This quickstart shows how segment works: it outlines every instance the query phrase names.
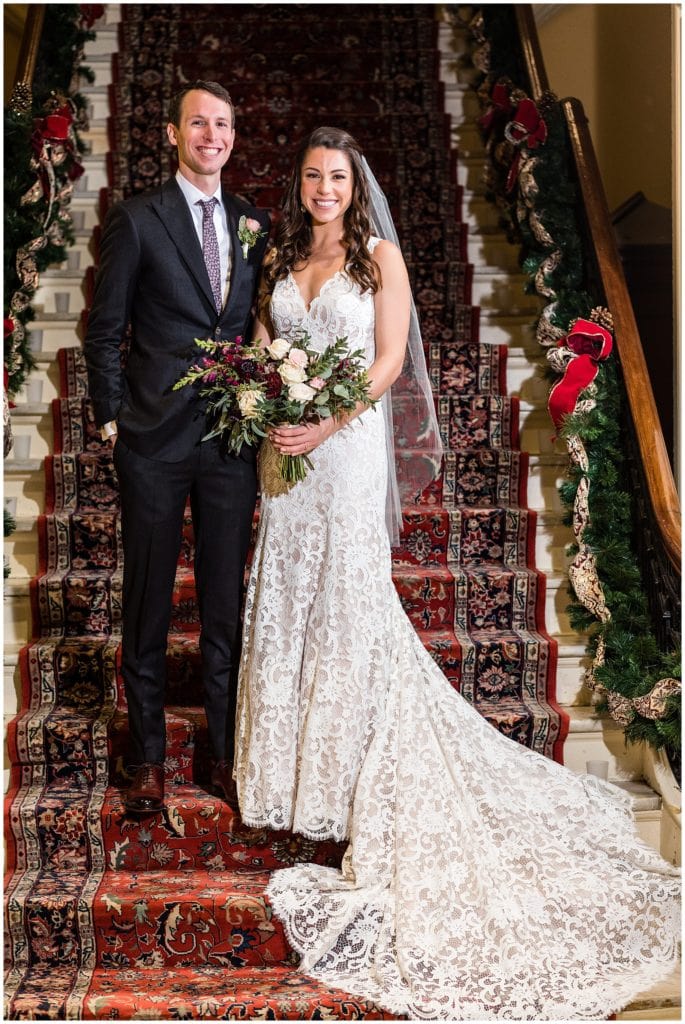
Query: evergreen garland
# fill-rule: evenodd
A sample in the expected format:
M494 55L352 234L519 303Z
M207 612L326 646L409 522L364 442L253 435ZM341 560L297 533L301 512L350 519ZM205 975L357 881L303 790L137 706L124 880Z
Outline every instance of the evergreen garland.
M36 133L47 116L68 104L74 120L65 159L54 170L57 191L81 173L79 154L83 149L78 129L85 124L85 100L75 89L76 74L92 81L92 73L80 64L84 42L95 35L82 27L83 14L78 4L45 6L45 16L33 82L31 107L27 111L7 106L4 113L5 148L4 153L4 274L5 315L19 325L16 336L5 340L6 389L10 395L16 395L35 365L25 328L36 316L30 303L11 310L9 304L17 291L22 290L30 299L35 289L23 286L17 270L17 252L37 239L44 238L46 244L33 252L36 270L40 273L49 266L64 259L68 245L73 243L74 237L66 202L55 203L51 211L45 192L34 202L22 202L36 182L38 176L34 145Z
M536 106L547 128L546 140L517 149L505 131L528 87L517 47L518 33L512 5L488 5L478 10L471 24L483 75L478 90L489 117L485 138L490 159L489 194L502 213L504 230L521 245L521 266L529 278L528 289L550 299L536 326L540 343L554 347L578 318L588 318L600 301L590 282L592 273L579 194L563 111L555 96L546 93ZM594 660L599 646L604 648L604 663L595 668L595 679L612 694L631 700L645 695L663 678L680 679L679 652L662 652L657 642L632 541L636 512L632 493L626 489L628 470L620 429L624 420L625 392L618 364L612 355L598 365L598 375L584 397L592 397L592 408L567 416L559 436L580 438L590 462L587 473L573 463L561 491L568 526L572 523L574 503L581 477L588 477L590 520L582 535L595 558L597 573L611 617L601 623L578 601L571 587L570 617L574 628L592 632L588 649ZM681 694L676 692L667 697L661 717L652 720L634 710L624 731L628 741L644 741L656 748L665 748L675 765L681 748ZM514 160L526 161L511 189L507 192L507 180ZM502 107L502 95L508 96L511 105Z
M28 342L27 326L36 318L30 301L34 294L37 276L51 265L64 260L67 246L73 244L74 236L68 211L68 184L83 172L78 156L83 150L78 128L85 126L85 100L76 89L77 75L92 81L93 73L81 64L83 44L95 35L83 26L89 15L78 5L46 5L42 31L31 90L31 105L11 103L4 109L4 357L5 455L12 446L8 414L9 399L17 394L36 364ZM36 158L41 148L41 132L48 116L59 111L67 113L71 125L63 159L53 164L54 192L63 194L50 206L47 182L38 176L46 170ZM34 277L23 282L17 267L18 254L29 249ZM15 519L5 509L3 519L4 537L10 536L16 529ZM31 192L39 180L42 186L35 197ZM6 558L3 565L4 578L10 574ZM93 18L99 16L100 8L90 7Z

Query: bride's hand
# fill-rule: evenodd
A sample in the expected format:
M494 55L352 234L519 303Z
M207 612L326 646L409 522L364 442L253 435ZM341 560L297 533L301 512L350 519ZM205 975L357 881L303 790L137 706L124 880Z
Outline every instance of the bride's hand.
M338 423L334 418L330 417L320 421L304 425L275 427L269 434L269 438L273 446L282 454L291 456L308 454L335 433Z

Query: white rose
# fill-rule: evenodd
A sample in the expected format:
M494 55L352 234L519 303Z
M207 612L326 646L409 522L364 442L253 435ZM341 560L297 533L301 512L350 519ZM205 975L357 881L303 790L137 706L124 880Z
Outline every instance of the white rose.
M294 401L301 402L306 402L310 400L315 396L316 391L306 383L299 382L291 384L288 389L289 398Z
M291 384L304 382L307 376L306 371L302 368L294 366L288 362L284 362L278 369L278 372L285 383L289 385Z
M290 350L287 357L287 361L292 365L299 368L302 368L306 366L308 362L308 354L301 349L293 347Z
M267 350L272 358L279 360L283 358L287 354L291 347L289 342L280 337L273 340L270 345L267 346Z
M237 399L241 414L244 418L248 419L255 418L258 413L258 406L262 403L263 395L259 390L253 389L246 389L239 394Z

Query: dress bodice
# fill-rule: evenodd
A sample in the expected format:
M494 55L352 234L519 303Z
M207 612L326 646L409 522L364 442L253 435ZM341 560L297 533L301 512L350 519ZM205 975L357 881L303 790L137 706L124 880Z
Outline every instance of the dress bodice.
M374 328L375 324L374 295L368 291L363 292L344 270L340 270L326 280L308 307L291 272L275 284L271 300L271 317L277 335L289 338L304 331L309 335L311 346L320 352L338 339L346 337L349 350L363 349L368 363L372 362L375 354ZM369 241L369 251L373 252L380 239L372 236Z

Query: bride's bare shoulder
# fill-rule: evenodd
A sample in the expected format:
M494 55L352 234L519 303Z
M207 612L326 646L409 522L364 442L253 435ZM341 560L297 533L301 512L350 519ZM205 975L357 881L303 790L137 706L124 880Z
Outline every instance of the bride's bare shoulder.
M406 275L406 268L403 256L399 247L389 240L383 239L377 242L372 252L372 258L378 265L383 276L398 274Z

